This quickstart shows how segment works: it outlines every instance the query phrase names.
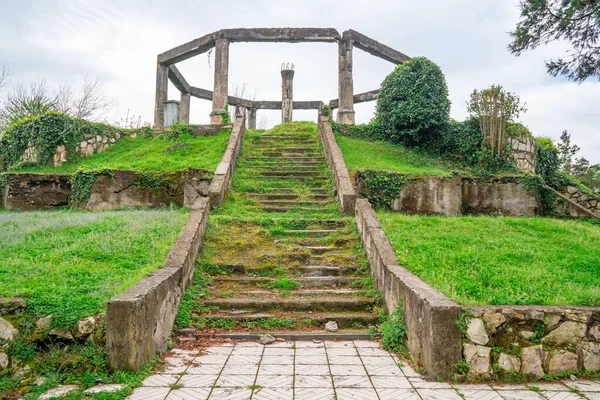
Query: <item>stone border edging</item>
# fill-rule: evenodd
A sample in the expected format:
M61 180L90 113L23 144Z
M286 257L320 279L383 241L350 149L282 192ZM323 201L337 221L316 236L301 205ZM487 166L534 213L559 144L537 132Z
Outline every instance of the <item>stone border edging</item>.
M235 169L237 158L241 151L242 143L245 130L245 114L239 115L237 115L227 147L221 161L215 171L209 190L210 204L211 208L220 206L226 197L230 187L233 174Z
M337 143L327 116L319 115L318 120L319 133L326 155L329 168L334 175L335 179L336 195L340 205L340 211L349 215L354 215L357 195L351 180L341 151Z
M370 203L365 199L356 199L356 221L361 238L369 259L374 286L381 292L386 309L390 314L401 300L405 318L407 337L407 345L411 358L425 367L429 376L448 378L455 372L455 365L461 360L461 333L456 324L461 312L461 307L408 270L399 264L392 247Z
M138 370L160 351L166 350L168 338L171 334L180 301L192 280L196 258L200 249L209 218L209 198L201 197L194 204L189 218L171 249L162 267L111 299L107 304L106 321L106 331L107 349L111 367L117 369Z

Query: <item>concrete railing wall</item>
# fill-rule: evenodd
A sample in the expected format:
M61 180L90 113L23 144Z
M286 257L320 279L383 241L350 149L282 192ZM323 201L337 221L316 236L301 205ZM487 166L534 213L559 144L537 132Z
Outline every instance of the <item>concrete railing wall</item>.
M328 117L320 115L319 118L318 128L320 137L323 144L328 163L329 168L334 176L335 180L336 197L339 203L341 211L346 214L353 215L357 195L349 175L343 156L334 136Z
M211 207L217 207L221 205L225 199L229 191L233 174L235 169L237 158L241 151L244 133L245 133L245 114L238 115L234 124L227 148L221 161L217 167L209 189L209 195Z
M106 324L107 349L111 367L117 369L138 370L159 352L166 350L167 342L172 330L180 302L186 289L192 281L196 258L200 249L208 221L210 207L208 198L199 198L193 206L189 219L169 253L161 269L144 278L134 285L112 298L107 305Z
M461 357L461 334L456 324L461 310L460 306L454 302L399 264L392 247L373 209L366 199L357 199L355 214L360 235L369 259L374 286L381 292L386 310L391 313L398 306L402 307L405 319L407 336L407 346L411 359L425 368L428 376L450 378L455 371L455 366Z

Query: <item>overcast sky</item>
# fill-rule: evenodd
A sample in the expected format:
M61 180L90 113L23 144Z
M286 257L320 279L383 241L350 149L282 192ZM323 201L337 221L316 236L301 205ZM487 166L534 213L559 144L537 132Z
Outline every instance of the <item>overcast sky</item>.
M600 83L594 80L579 84L548 76L545 71L544 60L560 55L565 47L560 42L514 58L506 49L511 37L507 33L518 21L518 0L435 0L431 1L395 0L376 1L358 0L332 1L327 0L181 1L128 0L96 1L70 0L1 0L0 23L0 65L6 65L13 71L12 84L44 78L50 83L59 83L78 88L87 76L101 76L116 104L111 114L116 121L130 114L152 124L157 54L218 29L241 27L334 27L341 33L347 29L357 30L412 57L425 56L437 63L446 75L452 104L452 118L463 120L467 115L465 102L473 88L483 89L494 82L519 95L529 109L520 119L536 135L557 139L563 129L568 129L582 149L581 154L594 163L600 162ZM337 46L329 43L309 44L234 43L230 48L230 90L245 83L258 100L279 100L281 95L280 67L282 62L293 62L295 66L294 100L329 100L337 97ZM376 89L394 66L390 63L354 49L354 93ZM177 64L191 85L213 90L213 60L205 54ZM210 106L208 101L192 99L191 123L208 123ZM356 105L356 122L367 122L373 115L374 103ZM280 111L262 111L268 127L280 122ZM296 111L293 119L316 119L315 111ZM171 85L168 98L179 99L179 93Z

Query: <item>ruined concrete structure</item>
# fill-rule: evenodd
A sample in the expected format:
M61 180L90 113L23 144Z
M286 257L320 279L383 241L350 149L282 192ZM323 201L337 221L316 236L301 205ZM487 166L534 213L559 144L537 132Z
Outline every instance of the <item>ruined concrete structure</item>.
M313 42L338 43L338 98L330 101L329 107L338 109L337 122L345 124L354 124L354 104L377 99L378 89L355 95L353 89L353 47L357 48L395 64L401 64L411 58L354 30L345 31L341 36L334 28L252 28L248 29L224 29L193 40L158 55L157 60L157 71L154 128L162 129L165 125L165 104L168 100L168 82L171 81L181 94L179 108L179 122L185 124L189 124L190 108L190 96L212 101L211 124L219 124L226 105L244 107L248 112L248 128L255 128L257 110L261 109L282 110L282 121L291 121L293 109L320 109L323 101L293 101L293 69L282 69L282 101L257 101L228 96L229 44L237 42L284 42L288 43ZM191 86L176 67L176 63L209 51L214 48L215 59L214 68L214 91Z

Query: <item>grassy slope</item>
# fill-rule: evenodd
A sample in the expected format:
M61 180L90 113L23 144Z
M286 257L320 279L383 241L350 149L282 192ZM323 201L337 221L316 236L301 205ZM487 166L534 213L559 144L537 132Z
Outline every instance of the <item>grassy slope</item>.
M161 266L170 248L187 218L187 211L152 210L148 211L129 211L92 213L72 211L17 213L13 212L0 212L0 293L0 297L11 296L26 296L29 311L38 317L52 314L54 323L67 327L72 325L80 318L96 314L103 309L108 299L136 282L145 275Z
M336 140L344 156L345 161L349 170L376 170L392 172L414 175L449 175L451 172L451 167L437 159L426 155L419 154L399 144L394 144L383 142L372 142L359 139L351 138L341 135L336 135Z
M396 213L378 212L379 217L389 237L402 264L453 299L464 304L537 304L560 305L600 305L600 252L597 247L600 242L600 226L592 222L543 218L470 217L450 218L427 216L409 216Z
M187 170L189 167L214 171L221 159L229 137L229 131L222 131L218 136L195 137L188 135L182 135L176 142L160 136L154 138L146 137L139 137L135 139L123 138L106 151L89 157L76 159L66 163L57 168L51 166L37 167L27 166L17 171L22 172L55 173L72 173L81 168L86 169L116 169L145 171L168 172Z

